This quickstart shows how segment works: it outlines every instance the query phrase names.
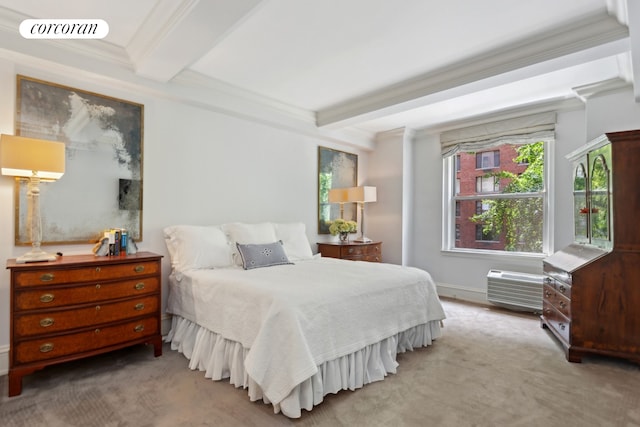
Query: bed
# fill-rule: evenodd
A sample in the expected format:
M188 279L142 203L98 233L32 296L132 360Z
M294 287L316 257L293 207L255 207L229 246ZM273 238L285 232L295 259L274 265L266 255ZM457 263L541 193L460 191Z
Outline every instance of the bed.
M205 376L214 380L228 379L231 384L247 389L251 401L261 400L288 417L299 418L303 409L310 410L322 402L325 395L343 390L354 390L396 371L398 353L429 345L441 335L441 322L446 317L429 273L419 269L395 265L325 258L312 254L303 223L273 224L230 223L219 226L173 226L165 228L164 235L171 261L167 311L172 314L172 328L165 339L188 359L190 369L203 371Z

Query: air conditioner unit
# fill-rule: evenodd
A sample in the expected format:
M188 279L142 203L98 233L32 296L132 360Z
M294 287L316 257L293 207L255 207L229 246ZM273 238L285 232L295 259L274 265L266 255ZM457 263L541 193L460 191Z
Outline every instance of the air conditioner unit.
M540 313L542 310L543 276L534 274L509 271L497 270L491 269L487 276L487 298L489 302L510 309L520 311L528 311Z

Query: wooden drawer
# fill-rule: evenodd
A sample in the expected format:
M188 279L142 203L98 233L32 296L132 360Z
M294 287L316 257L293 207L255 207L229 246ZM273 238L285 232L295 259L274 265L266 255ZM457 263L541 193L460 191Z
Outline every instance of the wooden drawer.
M24 337L29 336L54 333L75 328L82 328L155 313L159 308L157 295L123 301L93 305L41 311L31 314L17 315L14 322L14 339L18 340Z
M381 249L379 244L374 244L370 245L361 245L347 246L342 248L342 258L345 259L355 260L376 261L380 262L380 257Z
M62 357L123 343L159 333L159 322L156 316L146 318L101 328L92 329L70 334L18 342L13 350L14 354L14 363L29 363Z
M110 265L100 265L92 267L62 269L42 269L35 271L17 271L14 275L14 286L18 288L25 287L86 282L97 282L112 279L122 279L139 276L145 276L159 273L160 263L155 261L141 262L129 263Z
M382 255L381 242L363 243L347 242L345 243L318 243L319 252L325 257L339 258L347 260L377 262L382 262Z
M571 297L571 285L566 282L558 280L554 278L549 276L545 276L544 280L544 284L556 290L565 296L570 299Z
M62 306L101 301L101 300L122 298L134 295L142 295L159 292L160 288L160 279L156 277L147 277L143 278L115 282L99 283L67 287L47 287L36 290L16 291L14 311L18 311L34 309L47 309Z
M570 338L571 321L557 310L547 301L543 299L543 316L546 321L547 326L553 330L556 336L560 338L568 345L571 343Z
M566 296L555 289L546 284L543 287L543 298L548 304L552 306L558 311L568 318L571 318L571 302Z

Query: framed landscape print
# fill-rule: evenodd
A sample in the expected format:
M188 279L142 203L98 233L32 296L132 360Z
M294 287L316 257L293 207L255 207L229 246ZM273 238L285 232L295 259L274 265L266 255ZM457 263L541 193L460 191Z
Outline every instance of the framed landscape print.
M143 105L82 90L18 75L17 80L16 135L56 141L65 143L66 162L64 175L57 182L40 184L40 205L42 220L42 243L94 243L101 237L103 230L113 228L124 228L134 240L141 241L142 235L143 120L144 114ZM16 226L15 241L19 246L31 243L27 218L27 180L16 180Z
M329 234L330 222L340 217L340 208L339 204L330 204L328 201L328 194L330 189L335 188L342 188L355 187L357 184L357 171L358 159L357 155L320 146L318 153L318 234ZM355 203L344 204L344 219L356 221L356 216L357 212Z

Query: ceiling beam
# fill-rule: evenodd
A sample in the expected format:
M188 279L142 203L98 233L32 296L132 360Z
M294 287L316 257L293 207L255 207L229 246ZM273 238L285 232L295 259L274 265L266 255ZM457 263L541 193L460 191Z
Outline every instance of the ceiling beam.
M167 82L208 52L248 16L264 0L182 0L180 1L160 1L142 25L126 49L136 73L141 76L161 82Z
M596 47L604 46L602 54L608 56L618 54L628 46L628 28L620 23L613 17L603 11L595 14L587 15L576 21L506 46L499 50L486 53L423 75L415 78L318 111L316 115L316 124L321 127L341 127L426 105L454 92L459 96L463 91L486 89L497 84L503 84L525 78L527 68L538 73L543 67L548 72L574 65L586 59L580 52L590 52L586 56L591 60L597 59Z

